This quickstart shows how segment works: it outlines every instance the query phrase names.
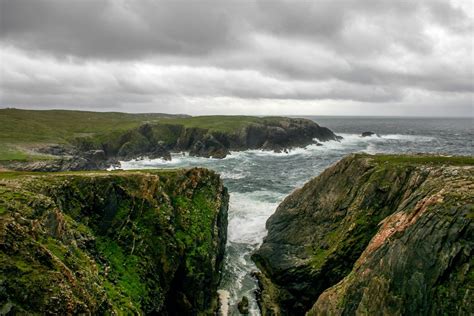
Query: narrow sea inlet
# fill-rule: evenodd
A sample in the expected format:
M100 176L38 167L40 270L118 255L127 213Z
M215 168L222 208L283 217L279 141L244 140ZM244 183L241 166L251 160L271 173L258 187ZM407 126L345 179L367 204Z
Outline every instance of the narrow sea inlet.
M257 288L256 282L251 273L257 269L250 257L261 243L266 234L265 223L284 197L348 153L357 152L377 153L426 152L452 154L473 155L472 139L474 138L471 119L423 119L369 118L318 118L313 119L345 138L339 142L335 141L326 142L321 146L311 145L303 149L295 149L287 153L276 153L264 151L254 151L234 152L224 159L216 159L198 158L180 154L174 154L171 161L155 160L136 160L121 163L123 169L152 168L171 168L201 166L215 170L220 174L229 190L230 198L228 237L223 275L220 290L228 300L228 315L239 315L236 305L245 295L249 299L251 315L260 315L254 293ZM374 131L381 136L360 137L363 131Z

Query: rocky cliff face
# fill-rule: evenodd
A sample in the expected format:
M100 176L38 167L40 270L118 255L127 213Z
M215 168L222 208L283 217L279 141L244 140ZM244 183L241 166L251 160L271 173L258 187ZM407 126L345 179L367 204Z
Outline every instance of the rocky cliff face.
M49 145L35 150L42 154L48 154L57 159L37 161L20 161L2 162L1 166L8 169L26 171L48 171L100 170L116 164L121 160L129 160L141 157L171 159L171 152L187 151L192 156L220 158L224 158L233 150L237 151L251 149L257 149L270 150L278 152L296 147L303 147L318 141L322 142L341 138L327 128L321 126L310 120L279 117L260 118L254 122L239 123L239 117L229 121L229 126L222 126L217 115L210 123L218 125L215 129L189 126L174 123L146 123L138 127L126 130L117 130L104 134L72 138L68 145Z
M55 174L0 173L0 313L79 314L144 314L181 315L212 314L217 308L217 290L226 242L228 194L219 177L214 173L205 169L192 169L188 171L106 172Z
M347 157L287 197L267 222L268 236L253 258L262 271L259 277L262 290L260 294L263 315L377 315L432 315L440 313L466 315L474 310L472 291L474 287L472 252L474 245L473 235L474 201L474 159L462 157L354 155Z
M103 150L106 158L130 159L142 156L170 158L169 151L189 151L191 155L206 157L223 158L232 150L260 149L280 151L289 148L306 146L315 142L314 139L321 141L335 140L339 139L331 130L320 126L311 120L286 118L262 119L260 123L254 123L238 128L229 128L224 131L195 127L189 127L173 124L145 124L133 130L104 136L91 142L91 140L86 138L76 139L75 143L80 152L89 152L93 150Z

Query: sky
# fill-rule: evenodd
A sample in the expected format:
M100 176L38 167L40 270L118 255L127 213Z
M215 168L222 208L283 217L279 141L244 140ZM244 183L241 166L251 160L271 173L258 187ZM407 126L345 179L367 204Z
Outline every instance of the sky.
M194 115L222 114L277 115L325 115L450 116L474 117L474 0L331 0L314 1L290 0L139 0L0 0L0 107L40 109L58 108L104 111L184 113Z

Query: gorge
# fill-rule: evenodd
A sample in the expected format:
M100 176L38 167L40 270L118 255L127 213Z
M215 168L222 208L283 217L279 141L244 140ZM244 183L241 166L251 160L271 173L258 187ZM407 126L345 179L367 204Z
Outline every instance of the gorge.
M409 313L431 314L435 311L462 314L473 308L468 295L472 288L470 253L472 246L472 156L469 148L461 146L467 138L463 125L453 131L451 122L443 131L438 121L407 121L415 135L402 134L408 128L400 124L400 130L391 128L392 120L384 125L355 120L335 121L318 119L342 136L311 144L287 145L288 151L258 147L246 150L235 147L222 159L170 151L171 161L165 157L134 159L118 162L122 170L106 171L92 170L53 172L40 166L53 166L62 159L75 159L61 150L71 148L70 136L94 139L113 134L97 131L106 125L92 127L96 132L81 136L75 127L60 126L61 120L52 125L48 142L32 138L32 134L15 134L7 145L26 150L27 157L17 154L16 160L0 151L3 168L0 172L1 274L0 313L104 314L110 311L120 314L209 315L219 310L229 315L239 315L238 303L246 296L245 307L251 315L349 314L374 312L388 306L386 314ZM143 122L141 118L119 134L160 123ZM392 154L403 151L438 152L440 148L451 155ZM38 166L38 171L12 171L9 167ZM360 137L361 132L375 130L379 136ZM55 154L38 152L37 148L53 148ZM60 135L70 135L64 141L53 135L57 130ZM219 302L217 292L225 299ZM223 118L227 126L232 120Z

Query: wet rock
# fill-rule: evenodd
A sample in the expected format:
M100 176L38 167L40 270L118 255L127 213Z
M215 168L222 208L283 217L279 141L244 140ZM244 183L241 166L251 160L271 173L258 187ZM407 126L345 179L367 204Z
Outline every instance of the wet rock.
M361 135L361 137L366 137L377 136L379 135L374 132L370 131L365 131L367 132L363 132Z
M243 296L241 300L238 304L238 306L237 306L240 313L245 315L249 314L249 302L247 297L245 296Z

